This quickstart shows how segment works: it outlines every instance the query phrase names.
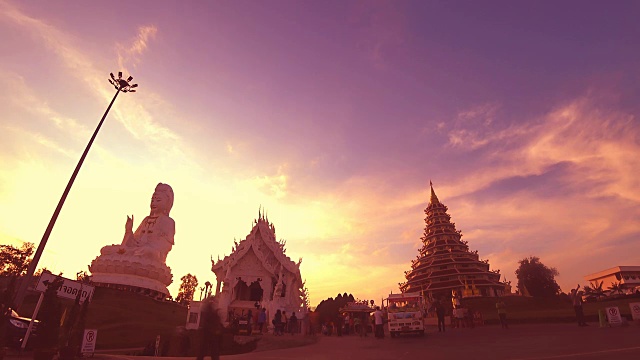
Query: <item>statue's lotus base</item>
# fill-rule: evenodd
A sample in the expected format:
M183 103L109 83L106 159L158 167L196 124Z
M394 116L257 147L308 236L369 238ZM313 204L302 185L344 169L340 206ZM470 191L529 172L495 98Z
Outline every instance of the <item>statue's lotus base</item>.
M167 288L172 282L172 275L169 267L164 264L156 263L142 260L128 256L122 256L117 255L102 255L93 260L89 267L92 277L92 282L102 286L135 292L150 296L156 298L169 298L169 292Z

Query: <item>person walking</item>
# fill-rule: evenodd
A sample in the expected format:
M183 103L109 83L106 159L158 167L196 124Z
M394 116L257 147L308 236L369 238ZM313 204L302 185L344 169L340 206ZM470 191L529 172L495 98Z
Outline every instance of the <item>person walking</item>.
M374 311L375 331L375 336L380 339L384 338L384 316L382 311L381 311L379 306L377 306L375 312Z
M578 326L589 326L584 320L583 304L582 295L583 295L582 291L579 291L580 285L578 284L576 288L571 290L570 295L576 316L576 321L577 319Z
M221 319L217 311L215 302L213 296L204 300L204 306L201 312L201 317L199 330L200 340L196 360L203 360L206 355L210 356L212 360L220 360L220 351L222 340L222 335L223 327Z
M496 307L499 317L502 329L508 329L507 318L506 305L503 300L499 297L496 303Z

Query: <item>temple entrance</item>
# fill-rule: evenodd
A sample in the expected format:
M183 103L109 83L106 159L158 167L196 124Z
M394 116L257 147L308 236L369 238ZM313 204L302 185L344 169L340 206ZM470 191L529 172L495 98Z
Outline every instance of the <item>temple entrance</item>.
M260 285L259 281L254 281L249 287L249 300L252 301L262 301L263 295L263 290Z
M234 289L235 297L236 300L249 300L250 298L250 290L246 283L242 280L239 280L237 284Z

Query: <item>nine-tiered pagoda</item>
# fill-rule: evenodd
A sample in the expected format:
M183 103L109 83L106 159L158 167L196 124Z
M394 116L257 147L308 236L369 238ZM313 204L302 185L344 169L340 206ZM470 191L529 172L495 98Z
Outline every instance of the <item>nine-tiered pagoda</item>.
M447 212L448 208L438 200L431 183L431 192L430 202L424 211L426 215L425 221L426 225L422 238L423 245L416 259L412 260L411 271L405 271L406 282L399 284L401 292L421 292L426 296L433 298L448 298L452 296L464 297L477 296L495 296L502 295L505 289L505 284L501 282L499 270L490 270L488 260L480 260L477 251L470 251L466 241L461 240L461 231L456 230L455 223L451 222L450 216Z

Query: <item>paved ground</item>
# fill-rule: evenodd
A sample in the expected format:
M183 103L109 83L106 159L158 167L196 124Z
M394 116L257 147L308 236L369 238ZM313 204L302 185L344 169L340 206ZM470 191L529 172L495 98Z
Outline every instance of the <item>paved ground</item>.
M588 327L579 327L573 324L537 324L533 325L514 325L506 331L497 326L486 326L473 329L449 329L444 333L438 333L436 329L430 329L425 337L412 337L375 339L371 337L363 338L354 336L332 337L320 336L318 342L312 345L294 348L249 353L221 357L230 360L264 360L287 359L335 360L350 359L380 360L393 359L427 359L431 360L450 359L532 360L553 359L640 359L640 326L636 325L616 328L599 328L596 323ZM140 357L109 355L95 355L96 360L152 360L145 357ZM193 358L164 358L166 360L191 359Z
M555 359L640 359L640 326L632 326L621 328L599 328L593 324L588 327L579 327L573 324L544 324L542 325L520 325L504 330L497 326L478 327L474 329L451 329L444 333L430 331L423 339L419 337L394 339L388 337L384 339L349 337L321 337L318 343L305 347L231 356L225 358L236 360L254 359L310 359L314 360L365 359L369 360L386 359L510 359L514 360Z

